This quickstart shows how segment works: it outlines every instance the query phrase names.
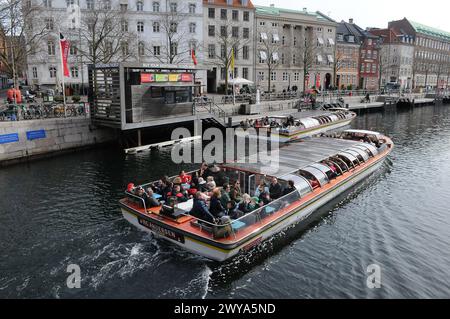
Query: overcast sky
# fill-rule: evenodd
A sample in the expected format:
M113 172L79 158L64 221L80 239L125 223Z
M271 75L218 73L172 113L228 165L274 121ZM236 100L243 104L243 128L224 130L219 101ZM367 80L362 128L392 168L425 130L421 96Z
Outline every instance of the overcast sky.
M450 32L450 1L448 0L389 0L308 0L252 0L254 4L259 5L268 6L273 3L278 7L301 10L305 7L310 11L320 11L339 22L342 20L348 21L349 18L353 18L355 23L364 29L367 27L375 27L386 28L389 21L402 19L406 17L414 21Z

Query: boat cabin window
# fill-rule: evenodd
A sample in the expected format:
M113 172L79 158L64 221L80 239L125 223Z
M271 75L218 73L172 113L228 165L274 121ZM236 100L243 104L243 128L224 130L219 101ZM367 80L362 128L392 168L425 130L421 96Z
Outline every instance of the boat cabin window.
M360 158L360 161L365 162L370 159L369 153L365 150L363 150L357 147L353 147L348 150L350 150L357 153L361 158L358 157L359 160ZM362 161L361 159L362 157Z
M344 152L347 153L348 153L352 155L357 158L359 164L361 164L365 162L365 161L362 155L357 151L350 149L348 149Z
M349 171L350 169L347 164L346 162L339 158L340 157L334 156L336 157L331 157L330 159L332 162L337 164L341 170L342 173L345 173Z
M291 174L281 177L286 180L292 180L294 183L295 187L298 191L301 197L302 198L313 191L313 189L311 185L306 178L300 175L296 174Z
M332 176L328 176L330 180L342 175L344 172L340 166L339 164L332 160L326 160L321 163L325 165L327 165L330 169L331 173L330 175Z
M353 165L355 167L361 164L357 157L350 153L350 152L345 151L340 153L339 154L339 155L348 159Z
M354 165L352 160L351 160L346 156L341 155L343 154L339 154L338 156L337 154L337 158L338 158L345 163L348 169L349 170L354 167L356 166Z
M311 186L313 190L320 188L321 186L319 179L313 174L305 170L301 170L299 171L298 171L297 175L304 177Z

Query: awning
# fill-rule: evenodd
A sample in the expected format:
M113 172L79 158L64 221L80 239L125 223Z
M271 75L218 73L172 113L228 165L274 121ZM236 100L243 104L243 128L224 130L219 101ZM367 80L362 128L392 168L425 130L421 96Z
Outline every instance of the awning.
M261 39L263 40L267 40L268 38L267 34L265 33L261 33Z
M320 55L317 55L317 60L318 62L322 62L323 60L322 55L318 54Z
M325 44L324 43L324 42L323 38L319 37L318 38L318 43L321 45Z
M334 59L332 55L328 55L327 58L328 58L328 62L333 63L334 63Z
M328 43L333 46L335 45L334 39L330 38L328 38Z
M279 35L278 34L274 34L273 37L273 41L275 42L279 42L280 38L279 40Z
M260 58L263 60L267 60L267 55L265 51L260 51Z
M279 59L278 53L276 52L275 51L272 55L272 59L275 61L278 61Z

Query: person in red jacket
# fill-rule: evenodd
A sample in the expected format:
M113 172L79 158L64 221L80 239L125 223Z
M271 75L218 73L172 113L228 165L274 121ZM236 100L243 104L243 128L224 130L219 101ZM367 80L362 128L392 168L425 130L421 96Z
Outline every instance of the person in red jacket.
M192 177L191 176L186 174L184 170L182 172L181 170L179 177L181 178L182 184L190 184L192 180Z

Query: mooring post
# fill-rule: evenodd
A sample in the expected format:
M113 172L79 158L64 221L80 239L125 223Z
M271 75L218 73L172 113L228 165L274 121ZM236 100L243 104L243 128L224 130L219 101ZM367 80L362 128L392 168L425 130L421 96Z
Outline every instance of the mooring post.
M139 147L142 146L141 131L139 128L137 132L138 138L138 145Z

